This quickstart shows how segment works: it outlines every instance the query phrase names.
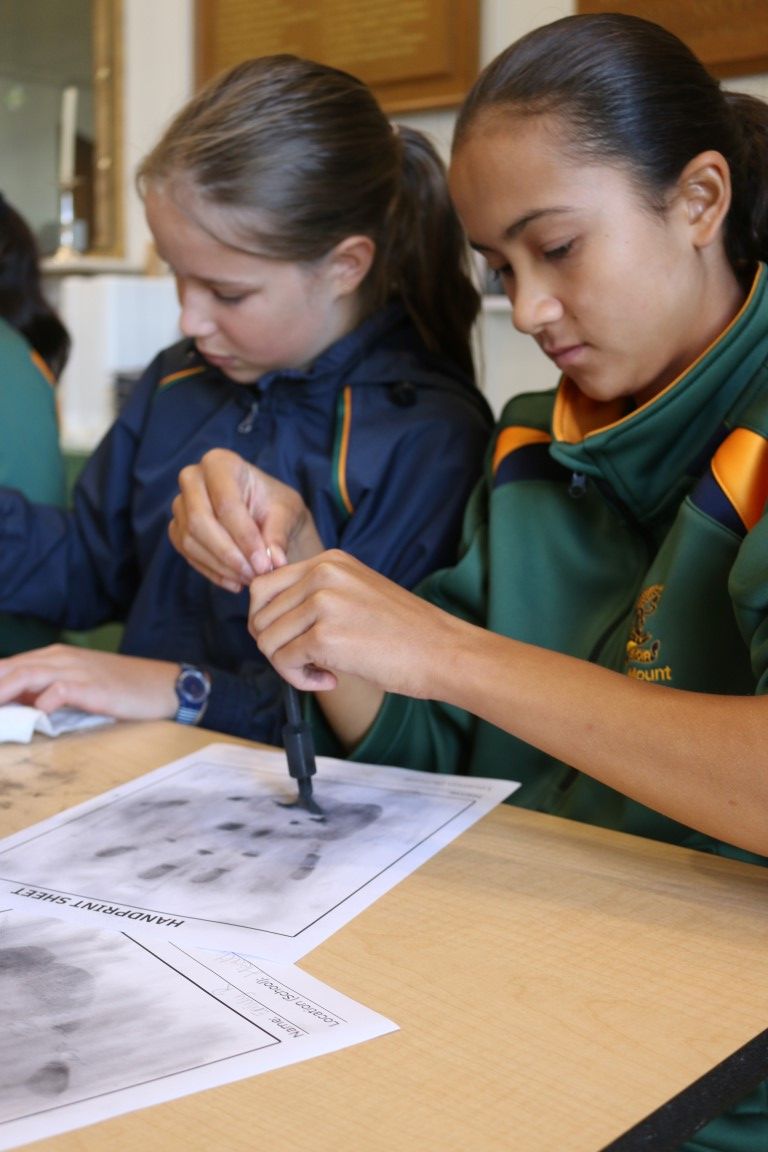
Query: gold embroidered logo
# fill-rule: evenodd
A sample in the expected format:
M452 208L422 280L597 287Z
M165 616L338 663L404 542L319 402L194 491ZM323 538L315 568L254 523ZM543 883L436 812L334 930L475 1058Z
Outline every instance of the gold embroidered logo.
M626 646L626 664L654 665L658 659L661 646L660 641L654 638L648 627L648 620L659 606L664 586L656 583L643 590L637 600L635 607L633 623ZM628 668L627 674L632 677L650 681L671 680L671 668L666 666L651 668Z

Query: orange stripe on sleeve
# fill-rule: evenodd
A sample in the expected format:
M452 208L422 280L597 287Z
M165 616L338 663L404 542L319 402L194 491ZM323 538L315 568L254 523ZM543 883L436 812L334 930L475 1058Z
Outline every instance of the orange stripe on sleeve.
M745 428L737 428L722 442L711 461L712 473L749 532L762 516L768 501L768 442L762 435Z
M533 444L551 442L552 437L549 433L539 429L521 426L509 426L500 432L495 445L492 467L494 474L503 459L511 453L523 447Z
M32 349L30 355L32 361L51 386L55 386L56 382L56 378L48 365L38 352Z

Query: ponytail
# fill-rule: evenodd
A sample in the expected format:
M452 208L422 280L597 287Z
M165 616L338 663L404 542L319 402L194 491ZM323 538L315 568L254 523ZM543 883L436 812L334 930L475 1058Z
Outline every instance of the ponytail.
M726 223L725 236L726 250L733 267L751 265L756 260L768 261L768 104L754 97L741 93L724 92L725 99L735 123L734 135L736 142L732 155L726 157L731 167L732 189L732 203Z
M479 311L480 297L471 277L468 249L461 226L449 196L444 164L424 133L405 126L397 126L401 152L401 184L392 209L383 263L384 274L402 300L427 347L445 354L460 366L467 376L474 379L471 333Z

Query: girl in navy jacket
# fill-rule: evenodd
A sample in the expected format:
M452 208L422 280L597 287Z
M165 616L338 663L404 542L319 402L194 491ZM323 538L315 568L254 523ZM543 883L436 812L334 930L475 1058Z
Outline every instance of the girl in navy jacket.
M71 512L31 503L15 490L0 490L0 611L32 615L72 630L117 620L125 624L120 655L57 645L0 662L0 703L20 698L48 711L65 704L122 718L172 718L275 743L282 723L279 681L246 632L247 596L216 588L187 565L168 541L167 529L179 471L214 447L230 448L295 489L311 509L326 547L341 546L406 587L454 557L464 502L479 474L491 424L490 411L474 384L470 337L478 306L460 226L449 201L442 162L424 136L389 123L368 88L346 73L288 55L246 61L216 79L183 109L139 168L139 183L157 249L177 279L184 339L154 360L80 476ZM202 689L197 702L177 696L181 664Z

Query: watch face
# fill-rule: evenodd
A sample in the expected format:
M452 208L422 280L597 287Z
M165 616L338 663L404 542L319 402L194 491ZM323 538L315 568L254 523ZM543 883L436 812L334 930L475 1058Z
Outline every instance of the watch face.
M209 686L203 674L197 670L188 670L181 674L177 682L178 694L187 703L196 704L204 702L207 698L209 691Z

